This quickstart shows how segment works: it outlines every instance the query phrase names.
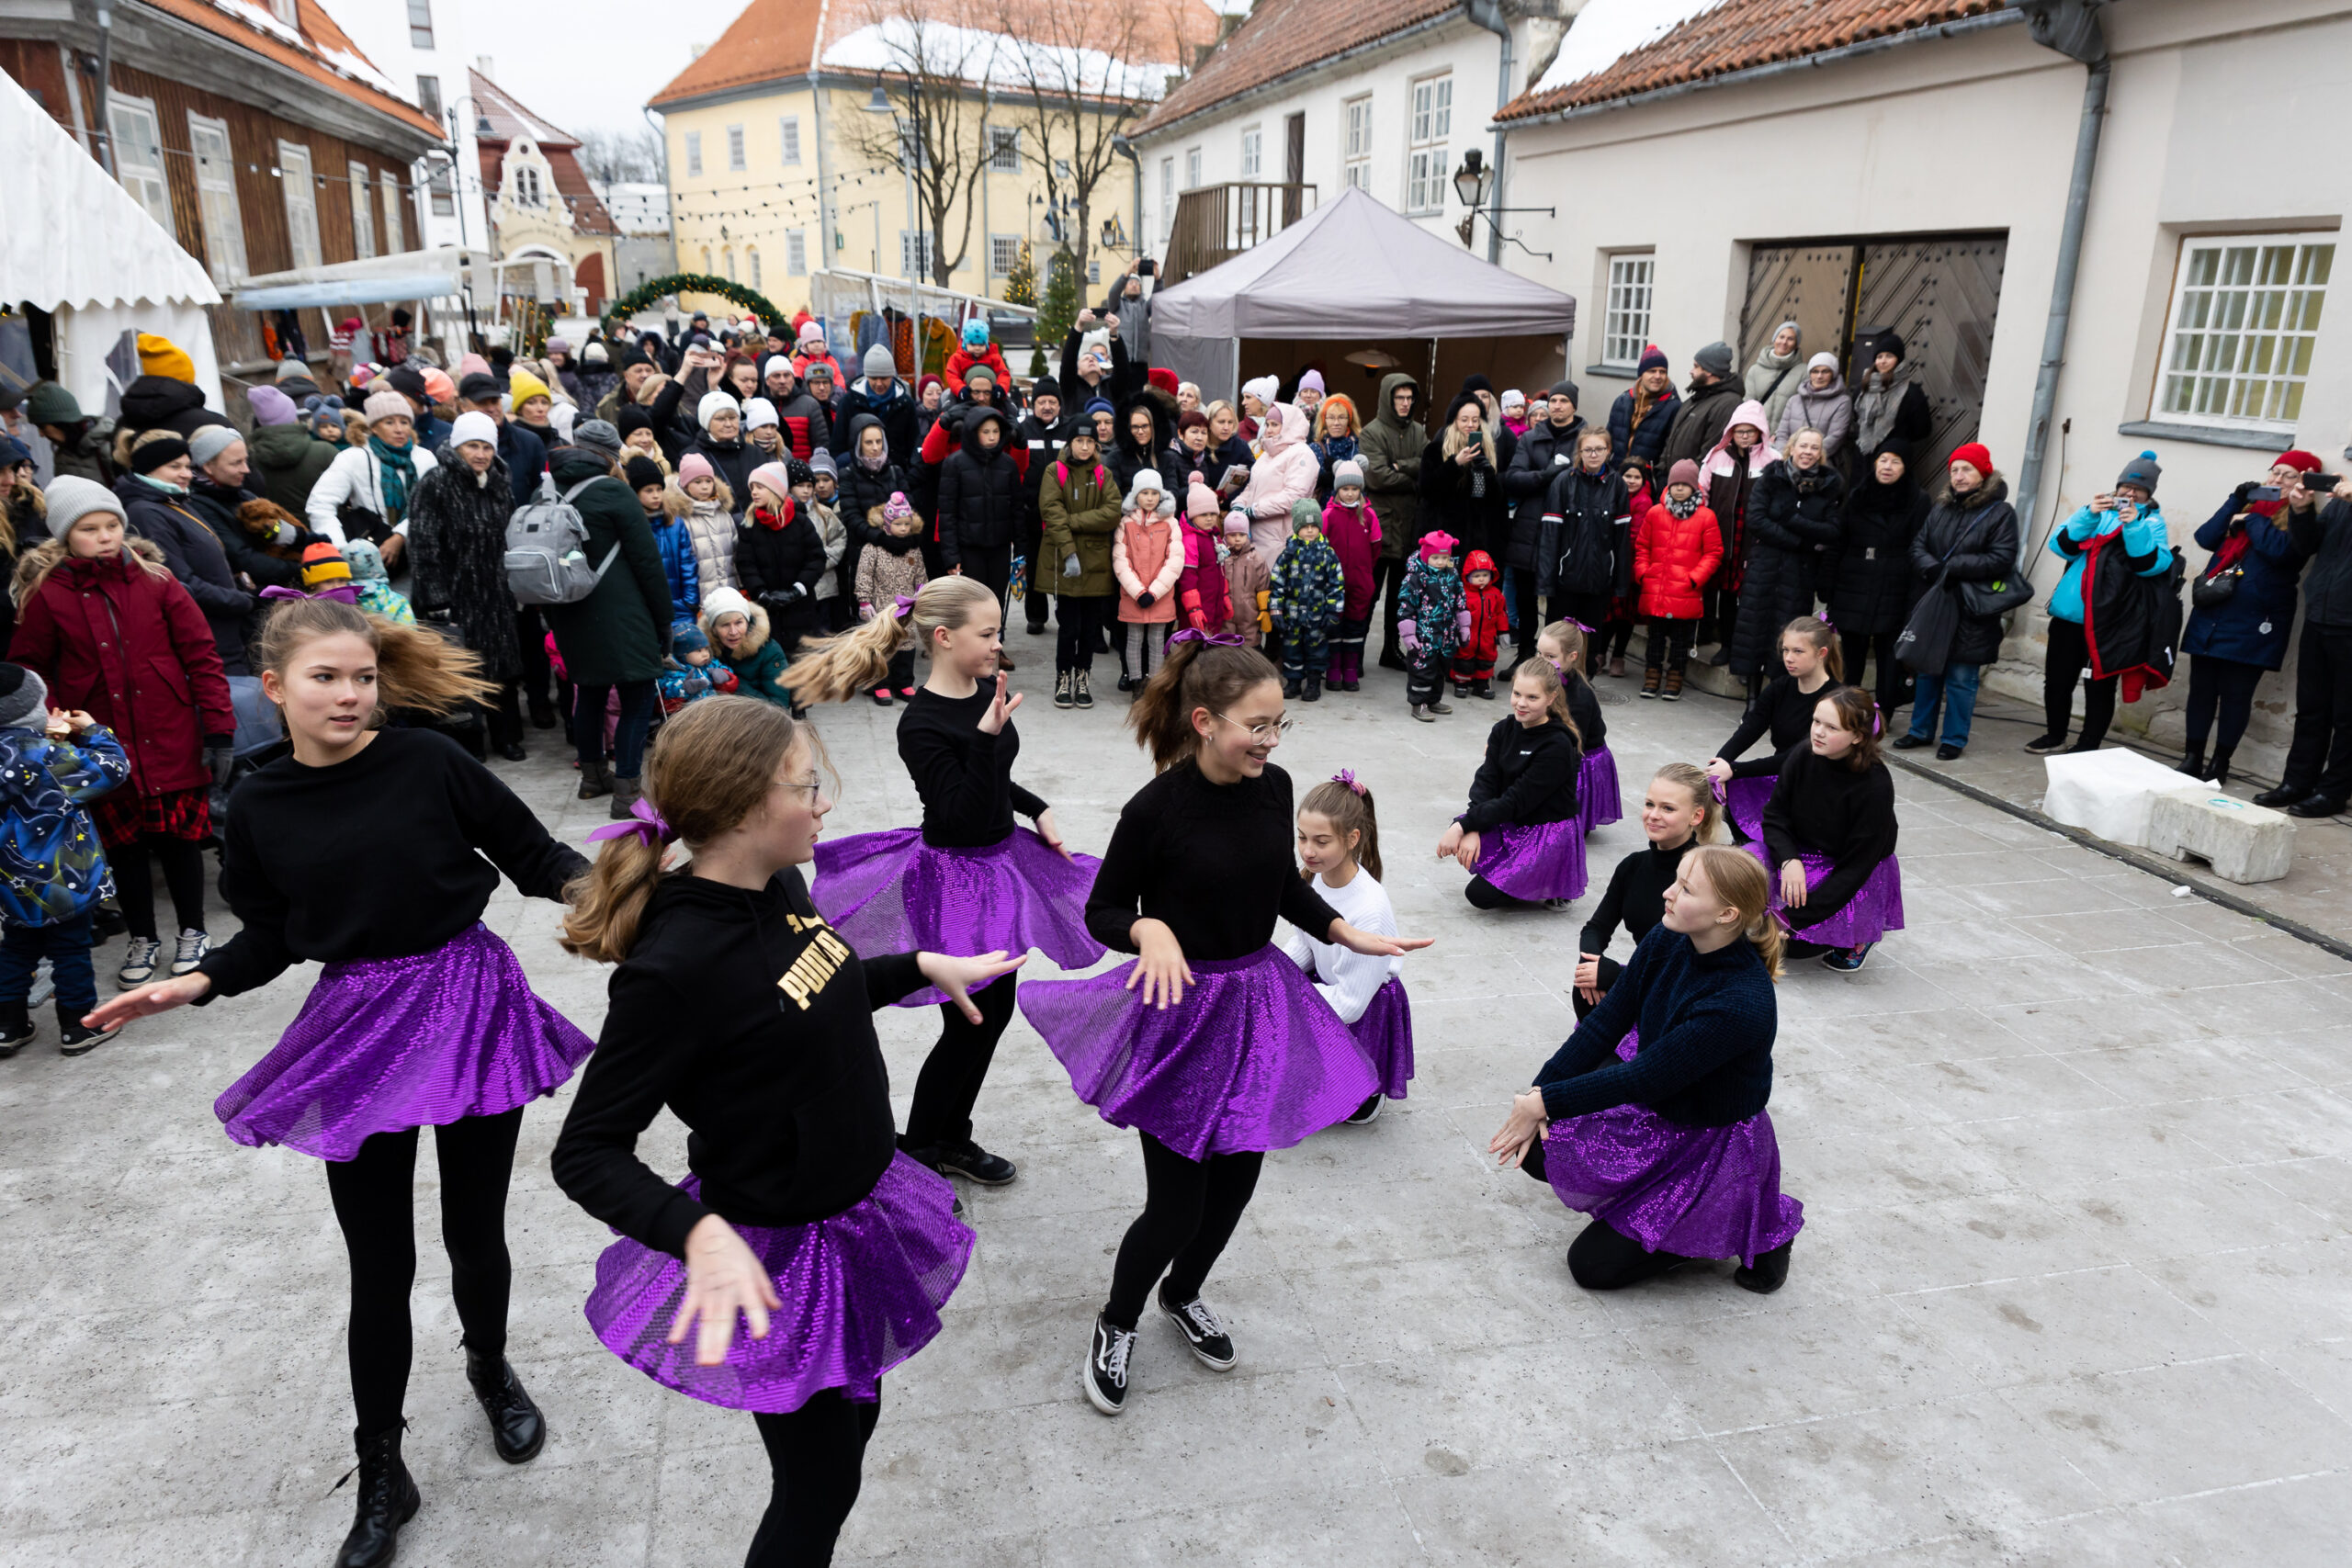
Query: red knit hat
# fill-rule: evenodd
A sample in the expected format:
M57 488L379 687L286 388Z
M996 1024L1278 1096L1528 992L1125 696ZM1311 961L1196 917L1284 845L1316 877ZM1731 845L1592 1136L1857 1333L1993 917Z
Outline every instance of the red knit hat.
M1178 391L1180 383L1176 374L1171 368L1154 367L1147 372L1148 384L1172 396Z
M1994 471L1993 459L1987 447L1981 443L1970 442L1958 446L1950 456L1947 463L1967 462L1981 473L1989 477Z
M2310 473L2319 471L2324 464L2313 455L2301 449L2290 449L2273 460L2273 467L2284 466L2294 469L2301 473Z

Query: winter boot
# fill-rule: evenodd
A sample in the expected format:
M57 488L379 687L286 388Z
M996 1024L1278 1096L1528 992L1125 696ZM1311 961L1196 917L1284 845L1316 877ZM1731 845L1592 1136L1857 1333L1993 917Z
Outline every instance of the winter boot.
M395 1559L399 1529L418 1512L422 1497L401 1456L401 1426L395 1426L373 1437L357 1438L357 1493L355 1520L334 1562L336 1568L379 1568Z
M1659 694L1663 671L1657 666L1650 666L1645 669L1643 684L1639 694L1640 697L1646 699L1656 699Z
M1471 694L1478 699L1491 701L1496 699L1490 680L1482 678L1474 682Z
M2203 779L2206 775L2205 748L2202 742L2189 744L2181 759L2175 766L2175 770L2194 779Z
M60 1031L59 1054L70 1057L82 1055L117 1036L120 1031L120 1024L102 1029L90 1027L81 1021L87 1010L57 1003L55 1012Z
M1309 703L1319 702L1322 694L1323 681L1319 675L1310 673L1304 680L1303 700Z
M608 807L608 817L615 820L628 820L633 815L632 809L641 795L641 779L636 776L626 777L615 776L612 780L613 790Z
M511 1365L502 1357L494 1359L468 1348L466 1355L467 1378L490 1423L495 1451L508 1464L527 1462L540 1451L547 1433L542 1414L520 1383Z
M29 1010L27 1003L18 1001L11 1003L0 1003L0 1060L13 1055L35 1038L35 1030L29 1019Z
M1286 676L1283 690L1283 696L1287 700L1298 700L1302 694L1303 685L1301 678L1295 676Z
M1068 709L1073 706L1073 671L1062 671L1057 673L1053 704L1058 709Z
M1076 708L1090 710L1094 704L1091 694L1091 679L1089 671L1081 669L1073 672L1074 678L1074 692L1073 698Z
M1666 701L1678 701L1681 699L1685 680L1685 671L1678 668L1665 672L1661 698Z
M2217 788L2225 785L2229 780L2233 749L2221 749L2214 751L2204 773L2204 778Z
M605 797L613 793L614 782L609 763L605 761L582 761L580 770L581 776L577 793L578 799L586 800Z
M1417 721L1427 723L1434 723L1435 719L1426 705L1416 703L1410 705L1410 715Z

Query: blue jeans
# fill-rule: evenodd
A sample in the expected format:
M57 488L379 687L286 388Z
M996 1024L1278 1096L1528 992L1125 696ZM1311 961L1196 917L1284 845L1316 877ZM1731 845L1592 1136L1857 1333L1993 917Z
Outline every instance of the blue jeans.
M1928 739L1940 704L1944 708L1944 720L1940 744L1962 749L1968 742L1982 671L1980 664L1953 663L1940 675L1920 674L1917 676L1910 736L1922 742Z
M22 1006L29 994L34 972L41 957L51 958L59 1010L77 1018L96 1008L97 998L92 953L95 938L93 916L86 911L72 919L28 927L9 921L0 938L0 1005Z

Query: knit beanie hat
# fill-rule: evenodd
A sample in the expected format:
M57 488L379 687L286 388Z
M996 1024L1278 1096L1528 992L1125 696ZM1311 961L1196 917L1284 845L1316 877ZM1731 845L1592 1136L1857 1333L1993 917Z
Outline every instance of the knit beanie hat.
M1216 493L1197 476L1191 480L1187 492L1186 510L1189 517L1195 519L1206 519L1214 523L1221 517L1222 510Z
M1295 533L1310 528L1319 528L1322 520L1319 508L1309 499L1298 498L1290 504L1289 525L1292 532Z
M780 419L775 404L765 397L755 397L745 400L742 406L743 427L746 434L759 428L780 425Z
M1452 556L1459 541L1441 529L1423 535L1419 553L1425 562L1440 555Z
M671 649L672 657L682 662L690 653L708 650L709 640L698 626L680 626L673 635Z
M1573 380L1564 379L1548 388L1546 394L1547 399L1552 396L1566 396L1572 404L1580 404L1580 397L1577 385Z
M322 434L324 427L330 427L340 435L345 426L345 405L340 398L331 395L315 395L305 399L303 408L314 434Z
M351 566L337 546L330 542L322 541L305 547L301 561L301 576L304 588L313 590L350 581L353 576Z
M2285 466L2305 474L2318 471L2324 465L2312 453L2301 449L2290 449L2273 460L2272 467Z
M743 616L748 621L753 619L753 605L738 589L723 585L710 590L702 595L702 624L715 627L718 621L731 615Z
M1527 401L1525 394L1516 388L1507 389L1500 394L1498 406L1506 411L1523 409Z
M1173 370L1163 367L1153 367L1147 371L1147 385L1166 393L1171 399L1177 394L1180 383Z
M1727 343L1718 341L1703 346L1694 356L1694 363L1701 368L1718 378L1728 377L1732 372L1735 356L1734 352Z
M162 438L144 442L134 446L130 457L130 465L135 474L151 474L167 463L190 454L187 443L175 436L166 435Z
M996 384L996 376L992 368L986 365L973 365L966 371L966 381L967 386L976 383L984 384L993 389Z
M572 445L590 451L610 462L618 463L623 449L618 431L610 422L592 419L580 423L572 433Z
M1956 447L1946 460L1948 464L1965 462L1975 468L1980 473L1989 477L1994 471L1993 460L1987 447L1981 443L1970 442Z
M822 344L825 336L824 329L820 321L812 318L801 324L797 335L797 341L803 344L814 343Z
M296 379L312 379L312 374L305 360L294 357L287 357L278 361L273 374L273 382L278 384Z
M419 367L404 364L388 371L383 379L386 386L415 401L429 401L425 382Z
M1669 468L1668 488L1677 485L1688 485L1697 490L1700 479L1700 466L1694 459L1685 458L1678 461Z
M639 429L653 429L653 422L650 410L640 403L628 402L618 409L614 423L625 440L628 435Z
M788 507L792 479L788 469L782 464L769 462L753 468L748 476L747 484L763 486L778 498L784 500Z
M688 453L677 464L676 478L682 489L697 479L711 479L717 477L715 468L705 456L699 453Z
M1167 488L1157 469L1144 468L1136 472L1128 489L1129 496L1147 489L1165 493Z
M477 441L486 443L495 448L498 442L498 423L486 414L474 410L458 415L453 423L449 439L452 449L466 443Z
M786 459L783 466L792 486L797 487L813 484L813 470L807 461L795 457Z
M74 522L95 512L107 512L128 522L122 502L108 487L78 476L60 475L44 489L47 525L52 537L62 540Z
M709 430L714 418L724 412L734 412L741 416L741 407L733 395L726 391L713 390L704 394L697 404L696 418L698 425L706 432Z
M1655 344L1648 344L1645 349L1637 364L1637 373L1646 372L1652 369L1669 369L1668 361L1663 351Z
M1839 361L1834 353L1826 350L1815 353L1808 362L1807 370L1827 367L1834 371L1838 368Z
M354 581L381 581L389 584L389 573L382 560L379 549L375 544L365 540L349 540L342 547L350 577Z
M830 450L820 447L813 451L807 465L812 475L822 475L833 478L838 483L839 472L838 464Z
M2145 450L2125 465L2116 482L2118 486L2128 484L2145 489L2153 496L2161 474L2156 454L2152 450Z
M290 399L274 386L255 386L247 392L247 402L254 412L256 427L276 427L292 425L296 421L298 411Z
M13 436L0 434L0 476L5 476L6 470L21 465L30 464L34 461L29 447Z
M1271 406L1275 401L1279 389L1278 378L1268 376L1253 378L1244 382L1241 390L1244 397L1257 397L1261 402Z
M408 400L396 392L386 389L373 394L367 398L362 408L364 417L370 425L381 420L393 417L413 418L413 411Z
M1090 400L1082 408L1081 412L1090 423L1095 413L1099 412L1115 414L1114 405L1105 399L1098 397Z
M546 383L528 371L518 368L510 373L508 389L514 406L518 407L532 397L547 397L552 399L552 392Z
M1050 375L1041 375L1034 379L1030 389L1030 397L1033 404L1038 400L1051 396L1058 401L1064 395L1058 381Z
M983 318L976 317L967 321L962 329L961 340L966 349L976 352L983 348L989 344L990 335L989 324Z
M154 334L141 333L137 334L136 344L142 373L190 383L195 381L195 367L188 355L170 340Z
M1246 535L1250 532L1251 521L1248 512L1237 507L1227 513L1223 530L1228 534L1238 532Z
M47 725L47 686L37 673L17 663L0 663L0 728L42 730Z
M863 373L868 378L896 376L896 364L890 349L877 342L867 348L862 358L861 366Z
M893 491L882 508L883 521L888 524L914 515L913 508L903 492Z
M435 405L453 403L458 395L457 383L447 371L435 367L427 366L421 371L421 378L424 383L427 400Z
M665 485L665 477L659 463L642 455L630 456L623 468L625 481L632 491L640 491L649 486L660 487Z
M1310 368L1304 372L1299 378L1298 390L1303 391L1310 389L1319 394L1326 394L1327 389L1324 380L1319 371Z
M218 457L231 446L243 439L242 434L232 426L209 424L200 427L187 439L190 457L198 467L203 467Z
M50 424L62 427L79 423L86 417L69 390L54 381L42 381L35 384L27 395L24 405L25 416L36 425Z
M1353 458L1343 458L1333 465L1333 483L1335 490L1353 486L1361 489L1365 482L1362 464Z

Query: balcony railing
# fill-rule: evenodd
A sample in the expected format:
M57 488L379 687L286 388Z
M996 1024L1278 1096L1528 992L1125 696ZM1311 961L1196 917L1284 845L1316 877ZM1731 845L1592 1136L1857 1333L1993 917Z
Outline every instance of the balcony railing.
M1316 205L1317 186L1311 184L1263 183L1230 183L1199 187L1181 192L1165 259L1161 265L1159 287L1166 287L1209 269L1270 238L1298 220Z

